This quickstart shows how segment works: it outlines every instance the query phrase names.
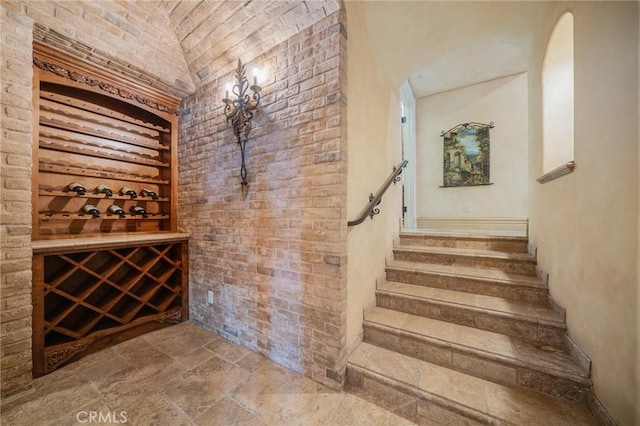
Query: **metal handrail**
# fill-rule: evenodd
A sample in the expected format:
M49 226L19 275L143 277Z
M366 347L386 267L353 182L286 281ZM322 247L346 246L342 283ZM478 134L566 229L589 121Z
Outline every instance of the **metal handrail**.
M355 226L361 224L366 220L367 216L373 219L374 216L380 213L380 211L377 207L380 203L383 195L393 182L394 186L396 182L400 181L400 174L402 173L402 169L408 164L408 160L403 160L398 166L394 166L392 174L386 179L384 183L375 196L372 192L369 197L369 202L361 212L357 219L352 221L348 221L347 226Z

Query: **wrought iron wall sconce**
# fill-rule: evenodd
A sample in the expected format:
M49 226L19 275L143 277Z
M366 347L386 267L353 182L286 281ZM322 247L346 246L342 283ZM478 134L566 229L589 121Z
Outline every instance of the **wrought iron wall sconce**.
M251 128L251 122L259 104L261 87L257 83L257 77L254 75L253 85L249 86L245 68L239 59L237 68L235 71L235 82L232 89L232 98L229 97L229 92L227 89L225 98L223 100L224 106L224 113L228 122L231 121L237 141L240 146L241 152L241 172L240 170L243 199L247 196L248 190L247 171L245 162L246 154L246 143L248 139ZM249 88L252 93L247 93Z

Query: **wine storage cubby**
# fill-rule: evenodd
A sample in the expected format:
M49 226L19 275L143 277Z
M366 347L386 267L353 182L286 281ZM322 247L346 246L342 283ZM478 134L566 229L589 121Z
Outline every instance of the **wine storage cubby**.
M178 100L154 89L35 43L34 48L34 127L32 184L33 314L33 371L35 377L48 373L67 363L103 347L172 323L188 319L188 235L177 233L176 212Z
M119 332L124 338L128 329L135 333L140 327L153 328L169 322L179 322L187 317L187 243L184 235L182 240L174 237L172 241L138 245L133 243L102 249L52 251L44 245L35 245L34 268L34 323L41 324L34 333L34 375L38 376L52 371L72 360L103 346L104 342L112 341Z

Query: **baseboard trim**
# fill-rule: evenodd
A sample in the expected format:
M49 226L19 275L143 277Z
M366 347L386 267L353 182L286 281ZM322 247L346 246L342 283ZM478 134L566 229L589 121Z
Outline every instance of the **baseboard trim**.
M601 401L596 396L594 391L589 393L587 400L587 405L589 409L599 423L604 426L621 426L608 411Z
M519 236L528 236L528 219L524 218L465 218L442 217L438 218L420 217L417 220L418 229L443 230L466 230L483 231L504 232L516 234Z

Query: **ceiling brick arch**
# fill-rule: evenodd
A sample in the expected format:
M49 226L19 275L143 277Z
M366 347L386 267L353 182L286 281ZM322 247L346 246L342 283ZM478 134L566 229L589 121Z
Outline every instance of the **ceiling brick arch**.
M340 5L337 0L315 1L288 0L284 1L232 1L166 1L161 3L161 7L166 12L178 40L182 47L185 59L193 81L199 87L233 68L238 57L248 60L258 56L283 41L339 9Z
M180 98L192 93L198 88L231 71L239 58L247 62L265 52L341 8L339 0L294 0L272 1L257 0L191 1L142 1L122 2L107 0L98 2L85 0L70 2L44 2L36 0L26 0L11 3L13 9L24 13L34 21L34 40L38 41L131 78L138 80Z

